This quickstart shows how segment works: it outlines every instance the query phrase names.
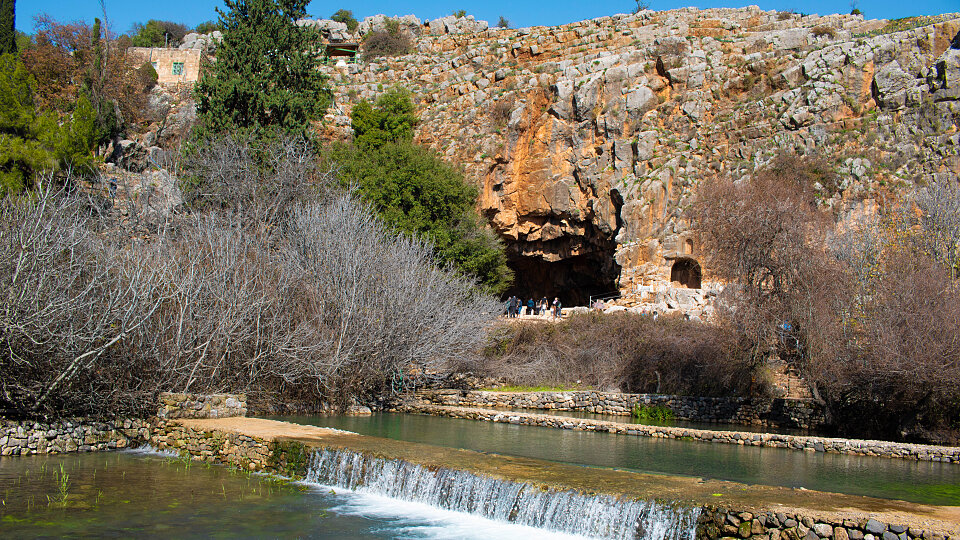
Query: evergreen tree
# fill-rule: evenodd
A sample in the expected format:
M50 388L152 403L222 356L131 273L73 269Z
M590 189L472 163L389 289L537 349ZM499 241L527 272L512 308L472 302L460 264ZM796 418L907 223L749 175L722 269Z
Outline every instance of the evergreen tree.
M360 23L355 18L351 10L340 9L331 16L331 20L343 23L347 25L347 30L352 33L356 31Z
M297 26L295 22L306 15L307 0L225 0L226 11L218 10L224 37L217 49L217 60L202 76L197 86L198 127L193 135L199 140L221 133L230 133L241 137L270 138L281 134L308 136L309 121L320 118L330 101L330 93L319 70L322 61L319 32L314 28Z
M17 51L17 33L15 27L15 0L0 0L0 54L15 54Z
M11 53L0 56L0 194L19 191L26 187L32 187L35 173L43 169L52 168L54 164L53 158L46 145L52 140L56 131L56 122L50 117L42 117L38 115L33 100L34 84L32 78L17 57Z

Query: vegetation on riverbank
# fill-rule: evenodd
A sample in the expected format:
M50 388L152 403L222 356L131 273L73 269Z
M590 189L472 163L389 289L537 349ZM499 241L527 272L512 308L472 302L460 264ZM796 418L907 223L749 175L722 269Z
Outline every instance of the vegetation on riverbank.
M728 283L722 300L727 316L756 357L777 346L782 357L796 364L843 434L858 436L942 442L956 441L960 430L960 306L957 302L960 244L960 188L946 183L925 186L898 198L890 194L886 212L855 218L821 204L824 196L837 188L829 168L812 159L781 156L747 182L720 179L704 182L690 215L700 233L710 269Z
M712 396L741 395L764 391L758 377L758 365L743 349L737 335L726 327L672 317L655 318L631 313L604 314L594 312L570 317L556 324L522 323L502 324L495 328L484 350L484 358L473 368L486 376L503 378L513 384L525 386L567 387L573 385L591 386L598 389L638 393L659 393Z

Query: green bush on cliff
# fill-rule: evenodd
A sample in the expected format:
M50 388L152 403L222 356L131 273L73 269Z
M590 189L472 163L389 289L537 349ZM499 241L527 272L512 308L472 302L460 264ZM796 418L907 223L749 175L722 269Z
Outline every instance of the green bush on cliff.
M36 175L43 170L51 171L59 167L81 173L90 172L94 166L91 151L95 143L96 125L96 113L86 95L80 96L71 115L65 117L59 126L55 113L49 112L41 114L35 105L34 96L35 82L18 58L13 55L3 55L0 59L0 195L33 187Z
M390 142L378 147L361 148L357 146L333 145L329 156L339 166L341 183L355 187L364 200L376 209L383 220L397 231L425 238L433 244L440 263L452 265L465 274L476 277L482 288L497 294L508 287L512 278L502 246L494 234L480 225L474 209L478 193L476 188L467 184L461 172L445 162L434 152L409 142Z
M466 183L463 173L445 162L433 151L413 143L414 129L418 120L409 92L401 89L392 89L378 98L374 104L362 100L352 111L353 145L335 144L328 152L329 159L339 168L341 183L356 188L365 201L374 207L385 222L399 232L424 238L433 244L439 263L454 267L464 274L475 277L483 289L492 293L502 293L511 283L512 277L502 245L492 232L481 225L474 209L478 195L477 188Z

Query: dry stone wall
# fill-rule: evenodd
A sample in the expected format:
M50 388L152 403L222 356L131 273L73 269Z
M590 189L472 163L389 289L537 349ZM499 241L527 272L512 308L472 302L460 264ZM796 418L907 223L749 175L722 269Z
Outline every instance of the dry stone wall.
M745 512L719 507L706 507L702 509L697 528L697 538L713 540L720 538L745 538L779 540L920 540L949 540L950 536L931 531L878 521L873 519L862 519L857 521L845 519L827 520L821 518L817 519L787 512Z
M150 438L151 424L147 421L136 419L123 419L103 422L80 419L63 420L52 422L12 421L0 419L0 456L18 456L38 454L53 454L118 449L140 444Z
M193 418L222 418L240 416L246 416L247 410L247 400L244 394L215 394L209 395L174 393L161 393L160 398L160 405L157 416L162 419Z
M826 422L823 407L812 400L798 399L782 399L689 397L655 394L630 394L593 391L541 392L519 392L432 390L422 392L417 395L431 403L454 406L485 407L504 407L586 412L617 415L630 415L635 406L664 406L672 411L677 419L701 422L764 426L772 428L815 429L822 427Z
M546 411L542 414L498 411L494 409L468 408L420 403L407 403L396 407L398 411L485 421L583 431L615 433L634 436L679 439L704 442L787 449L814 452L821 452L949 463L960 463L960 447L950 447L881 441L763 433L712 430L613 422L609 421L552 416Z

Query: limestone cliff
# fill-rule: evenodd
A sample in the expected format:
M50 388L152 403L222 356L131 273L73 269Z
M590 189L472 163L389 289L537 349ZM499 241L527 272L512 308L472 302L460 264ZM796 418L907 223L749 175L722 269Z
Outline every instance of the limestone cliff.
M585 302L588 295L619 289L634 294L676 279L695 286L701 277L696 243L682 214L698 182L711 175L747 176L783 150L828 158L840 176L837 187L824 187L825 204L851 208L871 204L918 182L955 181L960 170L960 38L960 14L887 22L846 15L808 16L750 9L686 9L613 16L556 27L446 32L447 25L422 25L415 54L331 70L337 105L327 124L347 133L351 104L398 84L409 88L420 101L418 141L441 152L451 162L462 164L481 189L480 209L507 244L520 295L560 295L570 302Z

